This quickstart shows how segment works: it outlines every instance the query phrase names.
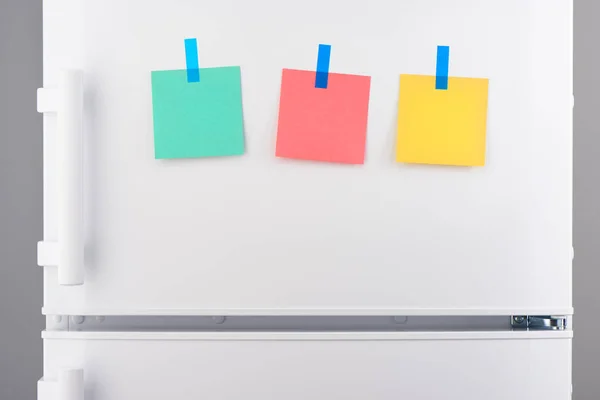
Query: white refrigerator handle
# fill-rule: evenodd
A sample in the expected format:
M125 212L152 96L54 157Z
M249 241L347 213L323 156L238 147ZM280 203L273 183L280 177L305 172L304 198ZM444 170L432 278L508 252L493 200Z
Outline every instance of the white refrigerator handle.
M59 371L58 382L58 400L84 400L84 379L83 370L79 369L64 369Z
M84 281L84 237L83 218L84 214L83 191L83 72L78 70L66 70L61 72L57 89L39 89L38 94L38 111L44 113L56 113L57 173L57 207L58 243L41 242L38 246L38 264L44 266L58 266L58 284L63 285L81 285Z

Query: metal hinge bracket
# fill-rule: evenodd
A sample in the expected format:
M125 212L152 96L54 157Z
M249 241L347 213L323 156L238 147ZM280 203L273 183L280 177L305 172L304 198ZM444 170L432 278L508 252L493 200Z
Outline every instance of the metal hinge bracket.
M514 329L545 330L566 330L567 326L567 316L511 316L511 327Z

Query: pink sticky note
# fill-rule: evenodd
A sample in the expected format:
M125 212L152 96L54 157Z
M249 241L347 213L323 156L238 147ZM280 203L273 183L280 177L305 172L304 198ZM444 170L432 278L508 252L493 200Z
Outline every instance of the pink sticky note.
M365 76L329 73L328 85L327 89L315 88L315 71L283 69L282 79L276 151L277 157L352 164L364 164L370 88L370 77Z

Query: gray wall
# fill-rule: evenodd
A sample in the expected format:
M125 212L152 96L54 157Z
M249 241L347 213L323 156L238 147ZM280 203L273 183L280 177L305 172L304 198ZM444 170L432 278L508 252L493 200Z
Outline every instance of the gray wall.
M42 302L42 273L36 262L35 242L42 237L42 119L35 111L35 89L41 86L42 23L41 18L41 0L0 0L0 400L32 400L36 398L36 380L42 376L42 351L40 332L43 328L43 319L39 313ZM600 254L600 244L597 240L600 229L600 192L597 188L600 157L600 131L597 119L600 112L597 99L600 92L600 47L596 44L600 34L600 26L596 20L600 12L600 0L576 0L575 21L575 93L576 97L575 120L575 231L574 298L577 315L574 354L574 376L575 398L579 400L600 398L600 377L598 373L600 319L596 319L596 311L600 311L600 271L595 260Z
M36 398L36 382L42 375L42 343L39 332L44 328L44 321L40 314L42 305L42 268L36 266L36 242L42 238L42 119L36 112L36 89L42 85L42 0L0 0L0 400L32 400Z
M45 325L40 314L42 303L42 269L36 266L36 242L42 238L42 119L36 112L36 88L41 87L42 67L42 0L0 0L0 400L36 400L36 381L42 376L42 352L41 331Z
M575 138L574 211L574 243L575 251L574 274L575 333L574 348L574 393L577 400L600 398L600 373L599 369L600 351L600 319L595 319L600 313L600 270L598 261L600 254L600 179L600 126L599 121L600 111L598 99L600 92L600 48L597 43L600 33L600 25L597 19L600 14L600 0L575 0Z

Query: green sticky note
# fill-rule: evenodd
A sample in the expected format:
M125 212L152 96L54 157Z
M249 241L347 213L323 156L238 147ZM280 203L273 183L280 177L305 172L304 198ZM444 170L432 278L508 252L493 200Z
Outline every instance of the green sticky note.
M187 83L187 70L152 71L152 92L154 129L155 159L212 157L240 155L244 153L243 116L241 90L241 74L240 67L200 68L200 82Z

